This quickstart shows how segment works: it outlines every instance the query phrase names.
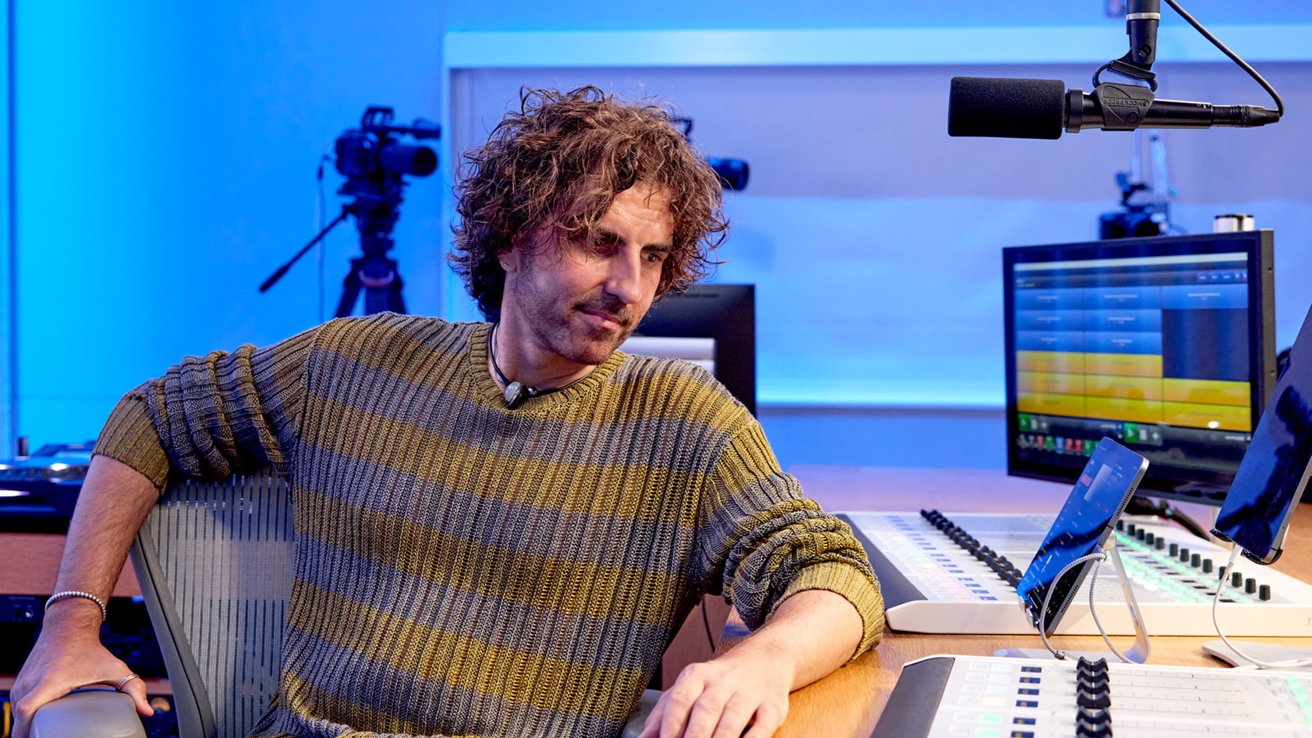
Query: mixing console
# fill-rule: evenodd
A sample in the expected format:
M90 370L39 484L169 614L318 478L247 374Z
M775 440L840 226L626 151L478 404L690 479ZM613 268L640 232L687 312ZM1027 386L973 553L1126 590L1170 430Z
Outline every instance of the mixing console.
M1312 738L1312 675L1306 673L1156 666L1085 661L953 656L935 656L907 663L871 738L1008 737L1019 738L1115 736L1119 738L1168 738L1205 735Z
M1035 632L1025 619L1014 584L1037 550L1053 520L1050 515L952 514L924 511L917 513L852 512L839 515L849 522L865 547L882 585L888 627L907 632L978 634L1029 634ZM1153 519L1127 518L1118 525L1117 542L1150 635L1215 635L1211 616L1211 599L1229 556L1228 550ZM1229 576L1218 614L1227 636L1312 636L1312 586L1266 567L1245 563ZM1133 634L1133 625L1112 565L1099 568L1095 592L1098 618L1110 634ZM1056 631L1065 634L1096 634L1098 630L1089 613L1087 580Z

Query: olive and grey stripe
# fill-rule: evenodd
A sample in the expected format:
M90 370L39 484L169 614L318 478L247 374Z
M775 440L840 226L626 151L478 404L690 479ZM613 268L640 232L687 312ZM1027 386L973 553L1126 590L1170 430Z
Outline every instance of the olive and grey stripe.
M162 487L171 473L215 477L270 464L288 476L298 539L279 693L253 735L613 736L659 664L662 652L702 592L724 593L751 625L760 624L787 595L806 589L834 590L857 606L867 629L858 653L874 643L882 630L882 600L864 554L845 526L802 497L796 481L781 471L756 420L703 370L683 362L615 353L578 383L508 409L487 368L487 325L387 314L334 321L272 346L191 358L124 397L103 431L96 451L132 465Z

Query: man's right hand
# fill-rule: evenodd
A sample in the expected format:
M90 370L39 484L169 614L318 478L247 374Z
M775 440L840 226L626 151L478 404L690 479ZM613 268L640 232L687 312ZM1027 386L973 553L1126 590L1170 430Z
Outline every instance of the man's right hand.
M44 622L40 636L14 683L10 696L14 711L13 738L28 738L32 718L38 708L79 688L91 685L112 687L131 672L125 663L113 656L99 641L100 610L90 601L62 600L52 606ZM122 691L133 699L137 712L144 717L152 716L153 710L146 699L146 688L141 679L132 679L123 686Z

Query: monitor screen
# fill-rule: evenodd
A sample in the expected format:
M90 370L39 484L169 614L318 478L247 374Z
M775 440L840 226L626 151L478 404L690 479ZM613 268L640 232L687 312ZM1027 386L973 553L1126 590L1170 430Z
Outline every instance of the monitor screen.
M1008 467L1010 474L1062 481L1074 480L1101 437L1110 437L1148 458L1151 465L1140 487L1144 493L1220 505L1249 443L1275 378L1272 231L1159 237L1003 249Z
M756 353L754 285L732 284L705 284L692 286L683 293L666 295L653 305L635 332L622 348L630 353L682 358L705 366L754 416L756 412Z

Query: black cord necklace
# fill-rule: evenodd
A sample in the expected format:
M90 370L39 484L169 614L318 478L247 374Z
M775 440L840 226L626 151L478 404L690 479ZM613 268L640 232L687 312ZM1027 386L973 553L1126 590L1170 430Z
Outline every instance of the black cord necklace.
M536 397L563 390L582 380L587 374L558 387L541 389L528 386L518 381L510 381L499 366L496 358L495 343L495 335L499 322L492 325L488 338L488 351L493 370L500 382L504 387L504 400L508 409L514 409L530 398Z

